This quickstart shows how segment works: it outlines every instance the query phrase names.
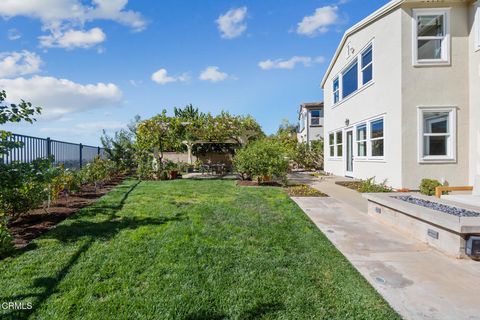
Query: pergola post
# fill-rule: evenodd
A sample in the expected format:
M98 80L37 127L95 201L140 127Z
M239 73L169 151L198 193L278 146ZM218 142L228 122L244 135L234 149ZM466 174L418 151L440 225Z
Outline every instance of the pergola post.
M183 144L187 146L187 163L191 165L193 164L192 150L193 148L194 143L192 142L187 141L183 141Z

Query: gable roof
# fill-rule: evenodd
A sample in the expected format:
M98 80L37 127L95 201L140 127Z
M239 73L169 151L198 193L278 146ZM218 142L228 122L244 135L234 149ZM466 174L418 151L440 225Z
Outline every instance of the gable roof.
M370 24L374 22L380 18L396 9L407 0L393 0L388 3L370 15L353 26L347 30L343 36L341 41L335 53L325 74L321 83L321 87L324 88L325 83L328 77L332 70L334 65L340 54L346 42L349 37L365 27Z

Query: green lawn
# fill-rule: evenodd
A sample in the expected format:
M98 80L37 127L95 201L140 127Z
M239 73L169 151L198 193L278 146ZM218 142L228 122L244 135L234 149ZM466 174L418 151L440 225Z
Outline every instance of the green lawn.
M127 181L97 202L66 221L31 244L28 249L0 262L0 303L12 301L32 302L33 309L15 313L0 309L0 318L67 319L326 319L398 319L397 315L366 281L316 228L280 188L237 187L234 182L218 181L178 181L169 182L145 182Z

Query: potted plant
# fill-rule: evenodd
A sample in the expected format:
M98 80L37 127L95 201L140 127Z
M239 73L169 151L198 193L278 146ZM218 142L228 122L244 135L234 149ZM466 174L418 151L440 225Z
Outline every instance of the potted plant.
M175 163L171 161L167 161L164 167L167 172L170 179L173 180L177 179L178 175L178 165Z

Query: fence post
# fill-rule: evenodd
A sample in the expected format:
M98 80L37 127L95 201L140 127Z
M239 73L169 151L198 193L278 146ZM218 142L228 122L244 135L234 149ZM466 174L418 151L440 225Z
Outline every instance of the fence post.
M83 164L82 162L83 154L82 155L83 151L83 146L80 142L79 147L79 164L81 169Z
M47 137L46 140L47 146L46 150L47 154L47 158L51 156L51 141L50 137Z

